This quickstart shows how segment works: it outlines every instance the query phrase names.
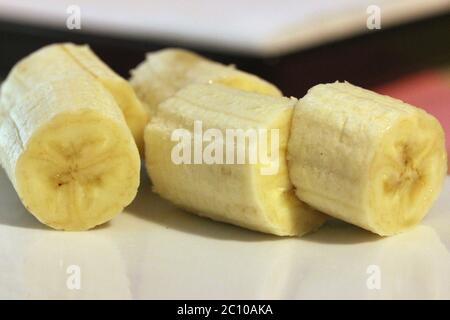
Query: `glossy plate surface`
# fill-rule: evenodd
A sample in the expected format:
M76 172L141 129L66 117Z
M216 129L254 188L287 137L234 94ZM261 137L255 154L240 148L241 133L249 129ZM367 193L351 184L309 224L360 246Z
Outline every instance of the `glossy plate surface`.
M113 298L136 299L266 299L354 298L361 299L400 298L450 298L450 177L447 177L440 197L421 225L401 235L388 238L381 238L363 230L338 221L332 221L317 232L303 238L279 238L204 219L180 210L151 192L151 186L144 172L138 197L125 211L108 224L87 232L63 232L51 230L38 222L22 206L4 171L0 169L0 298L7 299L21 298L60 299L91 298L108 299Z

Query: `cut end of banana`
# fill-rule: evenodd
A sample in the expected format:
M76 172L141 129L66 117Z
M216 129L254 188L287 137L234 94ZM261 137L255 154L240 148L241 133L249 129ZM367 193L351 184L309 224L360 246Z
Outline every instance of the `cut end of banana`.
M59 114L36 132L29 141L16 166L16 184L19 196L27 209L43 223L56 229L69 230L86 230L110 220L135 198L139 181L139 157L134 143L130 142L130 136L126 129L115 121L88 110L80 110L79 112Z
M172 96L179 90L191 84L205 84L210 83L221 84L247 91L273 96L281 96L280 90L270 83L254 75L238 70L232 66L227 66L207 59L193 52L183 49L169 48L147 54L146 60L131 72L132 76L130 82L138 96L145 105L150 115L154 115L159 104L168 98Z
M387 130L380 142L371 164L369 179L369 192L372 223L374 230L381 235L392 235L415 225L421 221L438 195L447 169L443 130L437 120L430 115L420 110L414 110L418 113L399 120Z
M296 188L296 194L300 199L323 212L381 235L390 235L395 234L417 224L425 215L440 192L446 172L446 155L443 130L436 119L422 110L392 98L385 96L345 83L331 83L314 86L299 102L294 113L288 150L290 178Z

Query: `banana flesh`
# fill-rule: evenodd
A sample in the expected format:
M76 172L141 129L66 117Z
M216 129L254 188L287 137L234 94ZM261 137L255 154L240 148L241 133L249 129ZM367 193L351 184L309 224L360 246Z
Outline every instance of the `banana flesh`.
M87 72L97 79L110 93L114 98L122 111L128 126L132 133L138 147L141 152L143 152L143 131L147 123L149 117L147 112L130 85L127 81L118 75L101 60L95 54L87 45L76 45L69 43L61 45L62 49L73 59Z
M203 216L259 231L283 236L290 235L302 235L318 228L324 221L325 217L296 198L288 176L285 155L292 114L296 99L266 96L240 90L217 84L197 84L185 87L160 105L158 111L145 130L146 165L155 192L179 206ZM269 153L278 155L278 170L271 174L262 174L261 168L270 164L259 161L228 164L224 161L216 164L204 163L174 163L172 153L177 144L172 138L173 131L182 128L193 134L190 139L195 140L195 121L201 121L205 134L208 129L217 129L225 135L225 131L229 129L249 130L256 129L279 129L279 145L269 149ZM231 147L237 155L237 144ZM197 142L193 141L191 147Z
M262 94L276 96L281 96L281 92L272 84L254 75L238 70L233 66L227 66L207 59L188 50L169 48L147 54L146 60L139 65L136 69L131 71L132 76L130 82L141 101L144 103L151 116L154 115L159 104L176 93L177 91L190 84L199 83L216 83L230 86L243 90L255 92Z
M345 83L322 84L311 88L301 100L283 98L275 86L255 76L209 60L186 50L168 49L148 54L147 59L132 72L131 85L115 73L87 47L68 43L48 46L23 59L13 69L0 90L0 161L26 208L42 222L56 229L71 230L85 230L108 221L134 199L139 182L139 150L143 151L145 139L146 166L156 192L181 207L213 219L276 235L301 235L317 229L326 219L318 210L381 235L396 234L418 223L425 215L439 193L447 170L447 158L442 127L436 119L422 110L397 100ZM189 132L194 154L197 122L203 125L203 132L217 129L225 136L228 129L249 130L279 130L279 144L274 146L268 137L269 155L277 155L277 171L273 174L261 174L268 165L262 162L233 164L175 163L172 155L177 142L173 140L173 132L181 128ZM139 101L132 88L144 103Z
M447 163L443 130L436 119L422 110L390 97L380 95L347 83L320 84L312 88L299 102L294 112L288 150L289 175L295 187L298 198L323 212L381 235L391 235L402 231L418 223L424 216L439 193L445 176Z
M139 153L121 110L112 96L105 87L68 55L61 45L52 45L39 50L19 62L12 70L3 84L1 93L0 140L0 162L7 173L25 207L41 222L55 229L72 230L86 230L110 220L135 198L139 182L140 161Z

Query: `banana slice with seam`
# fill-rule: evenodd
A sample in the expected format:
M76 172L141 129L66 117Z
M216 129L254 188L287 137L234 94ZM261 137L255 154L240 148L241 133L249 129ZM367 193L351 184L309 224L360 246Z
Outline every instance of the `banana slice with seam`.
M0 103L3 113L0 119L0 163L7 173L25 207L41 222L55 229L70 230L86 230L110 220L134 199L139 184L140 164L139 152L121 110L109 92L93 77L79 68L77 64L66 55L62 54L60 46L51 46L40 50L23 59L12 70L3 84Z
M158 105L165 100L173 95L179 90L188 85L197 83L201 84L212 83L222 84L243 90L274 96L281 96L280 90L270 83L254 75L238 70L233 66L227 66L210 60L188 50L172 48L168 48L159 51L148 53L145 61L132 70L130 82L138 96L145 105L151 116L155 114Z
M139 149L143 154L143 130L148 122L149 116L143 105L137 97L133 89L127 81L118 75L101 60L95 54L87 45L77 45L70 43L62 43L58 44L52 44L39 49L27 58L28 63L17 65L16 68L20 70L18 74L30 86L34 83L53 80L68 76L65 69L69 64L71 75L87 74L99 82L111 94L121 110L137 144ZM28 72L29 65L31 67L32 72Z
M95 54L87 45L77 45L70 43L61 44L62 49L87 72L96 78L112 95L123 112L126 122L132 133L140 152L143 153L143 130L148 122L149 116L143 105L137 97L131 85L124 79L117 74L99 58Z
M185 87L160 105L157 112L145 129L146 157L146 166L155 192L179 206L203 216L255 230L282 236L293 235L301 235L315 230L325 221L324 216L296 198L288 177L285 155L292 114L296 99L266 96L240 90L217 84L198 84ZM237 162L238 146L239 142L236 138L232 143L224 143L227 131L234 129L250 132L248 130L265 130L269 131L255 150L260 152L267 138L268 153L279 156L273 158L270 163L259 160L252 163L249 159L251 150L249 140L245 140L246 161ZM173 138L173 132L182 129L189 134L191 161L180 163L174 161L173 154L180 142ZM205 140L199 143L203 148L203 155L208 154L207 149L219 141L219 148L210 153L221 154L218 162L200 161L193 159L199 133L195 126L200 120ZM271 143L272 136L269 132L273 129L279 131L279 145ZM270 167L276 161L279 169L264 173L261 169ZM227 162L225 158L232 149L234 162ZM221 134L207 136L213 130Z
M444 180L447 165L443 130L438 121L424 111L390 97L381 95L349 84L336 82L329 84L321 84L311 88L299 102L294 113L288 150L289 175L296 189L296 195L303 201L323 212L381 235L391 235L402 231L418 223L424 216L438 195Z

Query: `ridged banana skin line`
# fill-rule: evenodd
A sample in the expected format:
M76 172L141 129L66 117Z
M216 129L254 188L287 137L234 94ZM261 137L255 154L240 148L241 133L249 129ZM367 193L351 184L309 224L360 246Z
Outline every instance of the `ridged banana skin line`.
M443 129L436 119L422 110L387 96L383 96L347 83L336 82L329 84L321 84L311 88L299 102L294 112L288 149L289 174L299 199L330 215L384 236L398 233L419 223L439 194L445 177L447 163Z
M258 231L283 236L301 235L316 230L325 220L323 215L297 199L288 177L285 153L295 99L265 96L215 84L208 85L191 85L181 90L160 105L157 114L145 129L146 157L146 166L155 192L179 206L199 215ZM274 175L261 175L261 164L175 164L171 158L172 149L179 142L170 140L173 130L180 128L188 129L192 133L195 120L202 120L203 132L210 128L220 129L224 135L226 129L280 129L279 162L279 172Z
M113 96L123 113L128 126L130 129L139 149L143 154L143 131L149 119L148 113L136 95L130 84L116 73L107 65L86 45L77 45L69 43L61 44L61 46L64 50L68 54L87 72L96 78Z
M282 96L280 90L270 83L254 75L238 70L232 65L227 66L207 59L195 53L184 49L168 48L159 51L148 53L145 60L133 70L131 72L132 76L130 82L141 101L144 103L151 116L154 115L159 104L176 93L177 91L190 84L198 84L214 83L226 85L243 90L274 96Z
M36 52L20 61L12 70L2 86L0 101L0 162L9 177L25 207L41 222L55 229L70 230L86 230L110 220L135 198L139 182L140 160L138 150L120 109L110 93L94 78L83 70L67 54L61 54L61 46L50 46Z

